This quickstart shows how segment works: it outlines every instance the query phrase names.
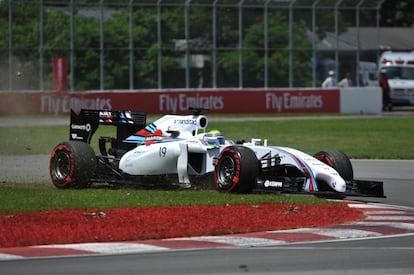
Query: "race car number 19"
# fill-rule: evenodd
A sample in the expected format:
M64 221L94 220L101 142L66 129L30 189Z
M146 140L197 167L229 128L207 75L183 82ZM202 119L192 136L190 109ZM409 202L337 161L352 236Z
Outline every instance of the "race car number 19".
M159 150L159 156L161 157L165 157L166 156L167 148L165 147L160 147Z

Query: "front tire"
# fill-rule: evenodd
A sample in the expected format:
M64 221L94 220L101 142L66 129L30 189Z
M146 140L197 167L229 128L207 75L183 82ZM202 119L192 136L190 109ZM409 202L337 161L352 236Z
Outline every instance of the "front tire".
M321 151L315 154L314 157L335 169L339 174L345 181L352 181L354 177L352 165L348 157L344 152L337 150L327 150L325 151Z
M242 146L231 146L224 149L217 158L215 162L214 179L215 189L221 192L236 193L250 193L255 185L259 171L259 162L254 152L249 148Z
M51 153L50 166L50 174L53 184L58 188L81 188L88 185L97 168L97 164L96 155L90 145L84 142L76 141L69 141L58 144Z

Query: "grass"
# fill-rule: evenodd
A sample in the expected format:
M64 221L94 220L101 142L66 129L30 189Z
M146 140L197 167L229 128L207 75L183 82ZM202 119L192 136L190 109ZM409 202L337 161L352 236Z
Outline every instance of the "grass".
M270 203L278 203L289 204L294 203L317 204L323 204L328 202L326 200L317 198L312 196L283 196L250 194L246 195L238 194L223 194L212 190L196 191L189 191L142 190L131 188L112 189L100 188L59 190L49 185L40 184L36 185L30 184L19 184L5 183L0 185L0 212L15 212L38 211L54 209L102 209L136 207L173 206L196 205L225 205L248 204L252 205Z
M229 122L210 122L207 129L220 129L226 137L235 140L244 139L248 140L253 137L267 139L269 145L293 147L308 153L313 154L322 149L338 149L347 153L350 158L361 159L414 159L414 148L411 143L414 135L414 122L412 118L362 118L360 119L332 119L255 121ZM35 127L0 127L0 138L2 142L0 149L0 155L49 154L55 145L60 142L68 139L68 126L37 126ZM95 135L92 143L95 150L98 151L97 136L114 136L115 128L110 126L100 127Z
M339 119L317 120L287 120L252 122L228 123L211 123L212 127L216 127L220 129L225 129L225 134L230 133L233 139L238 139L253 136L263 138L267 138L269 144L273 145L293 147L310 154L314 154L322 149L338 149L347 153L350 158L361 159L414 159L414 149L412 145L412 138L414 135L414 122L412 118L367 118L365 119Z

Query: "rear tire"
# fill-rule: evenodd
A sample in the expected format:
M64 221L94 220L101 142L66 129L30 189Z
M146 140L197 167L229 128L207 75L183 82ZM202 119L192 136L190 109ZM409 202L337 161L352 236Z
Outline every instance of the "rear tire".
M241 146L231 146L224 149L217 158L215 162L214 179L215 189L221 192L236 193L250 193L254 187L259 173L259 162L254 152L249 148Z
M50 166L50 174L53 184L58 188L79 188L86 187L90 182L91 177L93 176L97 168L97 164L96 155L90 145L84 142L76 141L69 141L58 144L51 153Z
M337 150L327 150L325 151L321 151L315 154L314 157L335 169L339 174L345 181L352 181L354 177L352 165L348 157L344 152Z

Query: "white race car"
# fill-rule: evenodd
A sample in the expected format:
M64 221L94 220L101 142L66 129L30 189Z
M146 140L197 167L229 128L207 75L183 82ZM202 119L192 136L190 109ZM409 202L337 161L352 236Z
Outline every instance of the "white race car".
M58 144L51 153L50 173L53 184L58 188L85 187L93 183L127 184L140 184L149 176L173 175L180 186L189 188L193 183L192 179L198 176L212 177L216 190L223 192L248 193L257 192L292 193L311 194L328 197L344 197L350 195L384 197L383 182L354 180L351 162L343 152L336 150L322 151L312 156L293 148L267 145L267 140L253 138L248 142L242 141L234 142L226 138L218 131L207 131L208 119L203 113L203 109L194 109L192 115L165 115L146 126L146 113L125 111L83 110L78 114L71 110L70 140ZM117 137L99 137L100 154L96 154L90 145L91 138L100 125L115 125L117 130Z

